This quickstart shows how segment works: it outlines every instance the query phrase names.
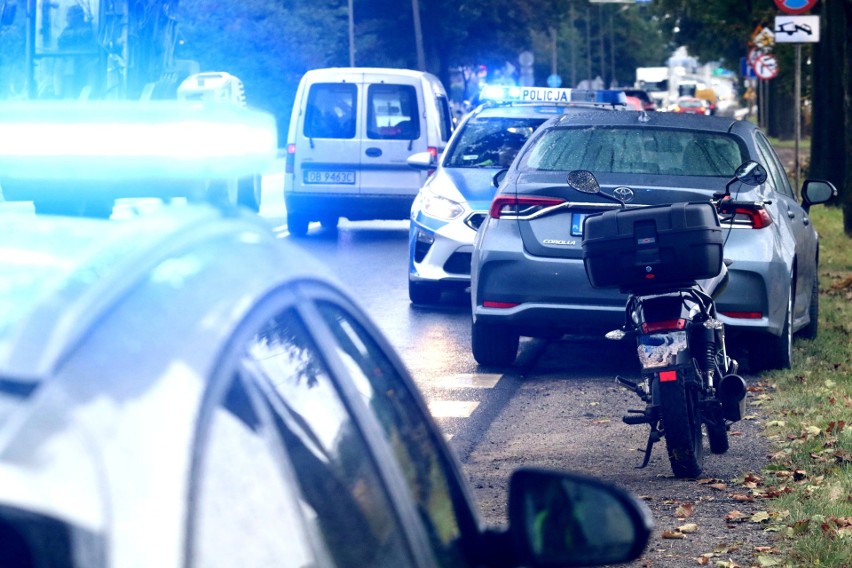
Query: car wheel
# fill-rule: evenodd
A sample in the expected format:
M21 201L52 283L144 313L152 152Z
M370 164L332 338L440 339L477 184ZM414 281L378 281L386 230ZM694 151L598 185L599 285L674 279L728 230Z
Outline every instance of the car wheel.
M819 303L819 287L818 278L814 278L809 308L809 323L799 331L799 335L806 339L816 339L818 335Z
M475 321L472 325L472 350L474 358L479 365L486 366L504 367L512 365L516 360L520 336L509 328L499 325L487 324Z
M238 186L237 203L257 213L260 209L261 193L261 179L259 176L245 177L238 180Z
M435 304L439 302L441 297L441 289L436 283L418 282L409 281L409 297L411 302L415 304Z
M287 215L288 230L291 235L295 237L305 237L308 231L309 220L302 215L290 212Z
M322 218L320 221L322 227L327 230L332 231L337 229L339 220L339 217L335 215L330 215Z
M756 357L758 370L787 369L792 366L792 289L789 290L784 323L781 334L777 336L766 333L757 345L752 357Z

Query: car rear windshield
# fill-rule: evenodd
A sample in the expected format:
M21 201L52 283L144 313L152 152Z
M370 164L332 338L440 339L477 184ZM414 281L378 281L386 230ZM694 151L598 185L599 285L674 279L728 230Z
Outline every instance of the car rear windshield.
M458 140L450 151L451 152L444 163L444 167L476 167L497 166L508 167L515 155L538 126L544 122L546 118L494 117L479 117L470 120L465 124Z
M580 128L553 128L544 133L523 157L519 167L523 171L569 171L581 169L599 173L654 174L685 176L731 176L737 167L747 159L736 138L723 133L674 129L636 128L584 127Z

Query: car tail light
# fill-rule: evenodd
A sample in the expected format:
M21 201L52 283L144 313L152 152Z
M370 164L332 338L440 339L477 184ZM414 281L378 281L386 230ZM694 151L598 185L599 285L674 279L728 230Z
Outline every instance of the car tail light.
M506 309L515 307L519 305L518 303L505 302L487 301L483 301L483 307L490 308L495 308Z
M295 159L296 145L291 143L287 147L287 152L285 164L285 173L290 174L294 173L294 165Z
M721 314L731 318L740 319L759 319L763 317L763 314L760 312L745 312L725 311L721 312Z
M682 318L665 320L654 322L647 322L642 324L642 331L645 335L659 331L678 330L684 330L686 326L686 319Z
M772 219L769 214L763 206L758 204L726 204L722 202L719 207L720 217L720 223L723 225L731 225L737 227L756 229L761 229L767 227L772 224Z
M551 208L565 203L565 200L559 198L539 197L533 197L499 196L494 198L489 213L491 217L496 219L505 218L529 218L540 214Z

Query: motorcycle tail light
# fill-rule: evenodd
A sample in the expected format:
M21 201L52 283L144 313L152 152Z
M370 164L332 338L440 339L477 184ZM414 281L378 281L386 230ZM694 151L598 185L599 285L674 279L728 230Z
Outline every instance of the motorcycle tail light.
M676 319L666 320L654 322L647 322L642 324L642 329L643 333L648 334L660 331L673 330L681 330L685 329L687 320L683 318Z
M541 197L511 196L496 196L492 202L489 213L490 216L495 219L506 218L512 218L516 219L533 217L543 213L547 210L565 203L565 200L559 198Z

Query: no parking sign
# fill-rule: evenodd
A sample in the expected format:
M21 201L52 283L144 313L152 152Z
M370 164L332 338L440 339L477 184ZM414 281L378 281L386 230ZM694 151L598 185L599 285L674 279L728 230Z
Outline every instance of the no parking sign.
M757 57L753 65L756 74L759 79L766 80L770 80L777 76L778 72L778 64L775 56L770 53L765 53Z

